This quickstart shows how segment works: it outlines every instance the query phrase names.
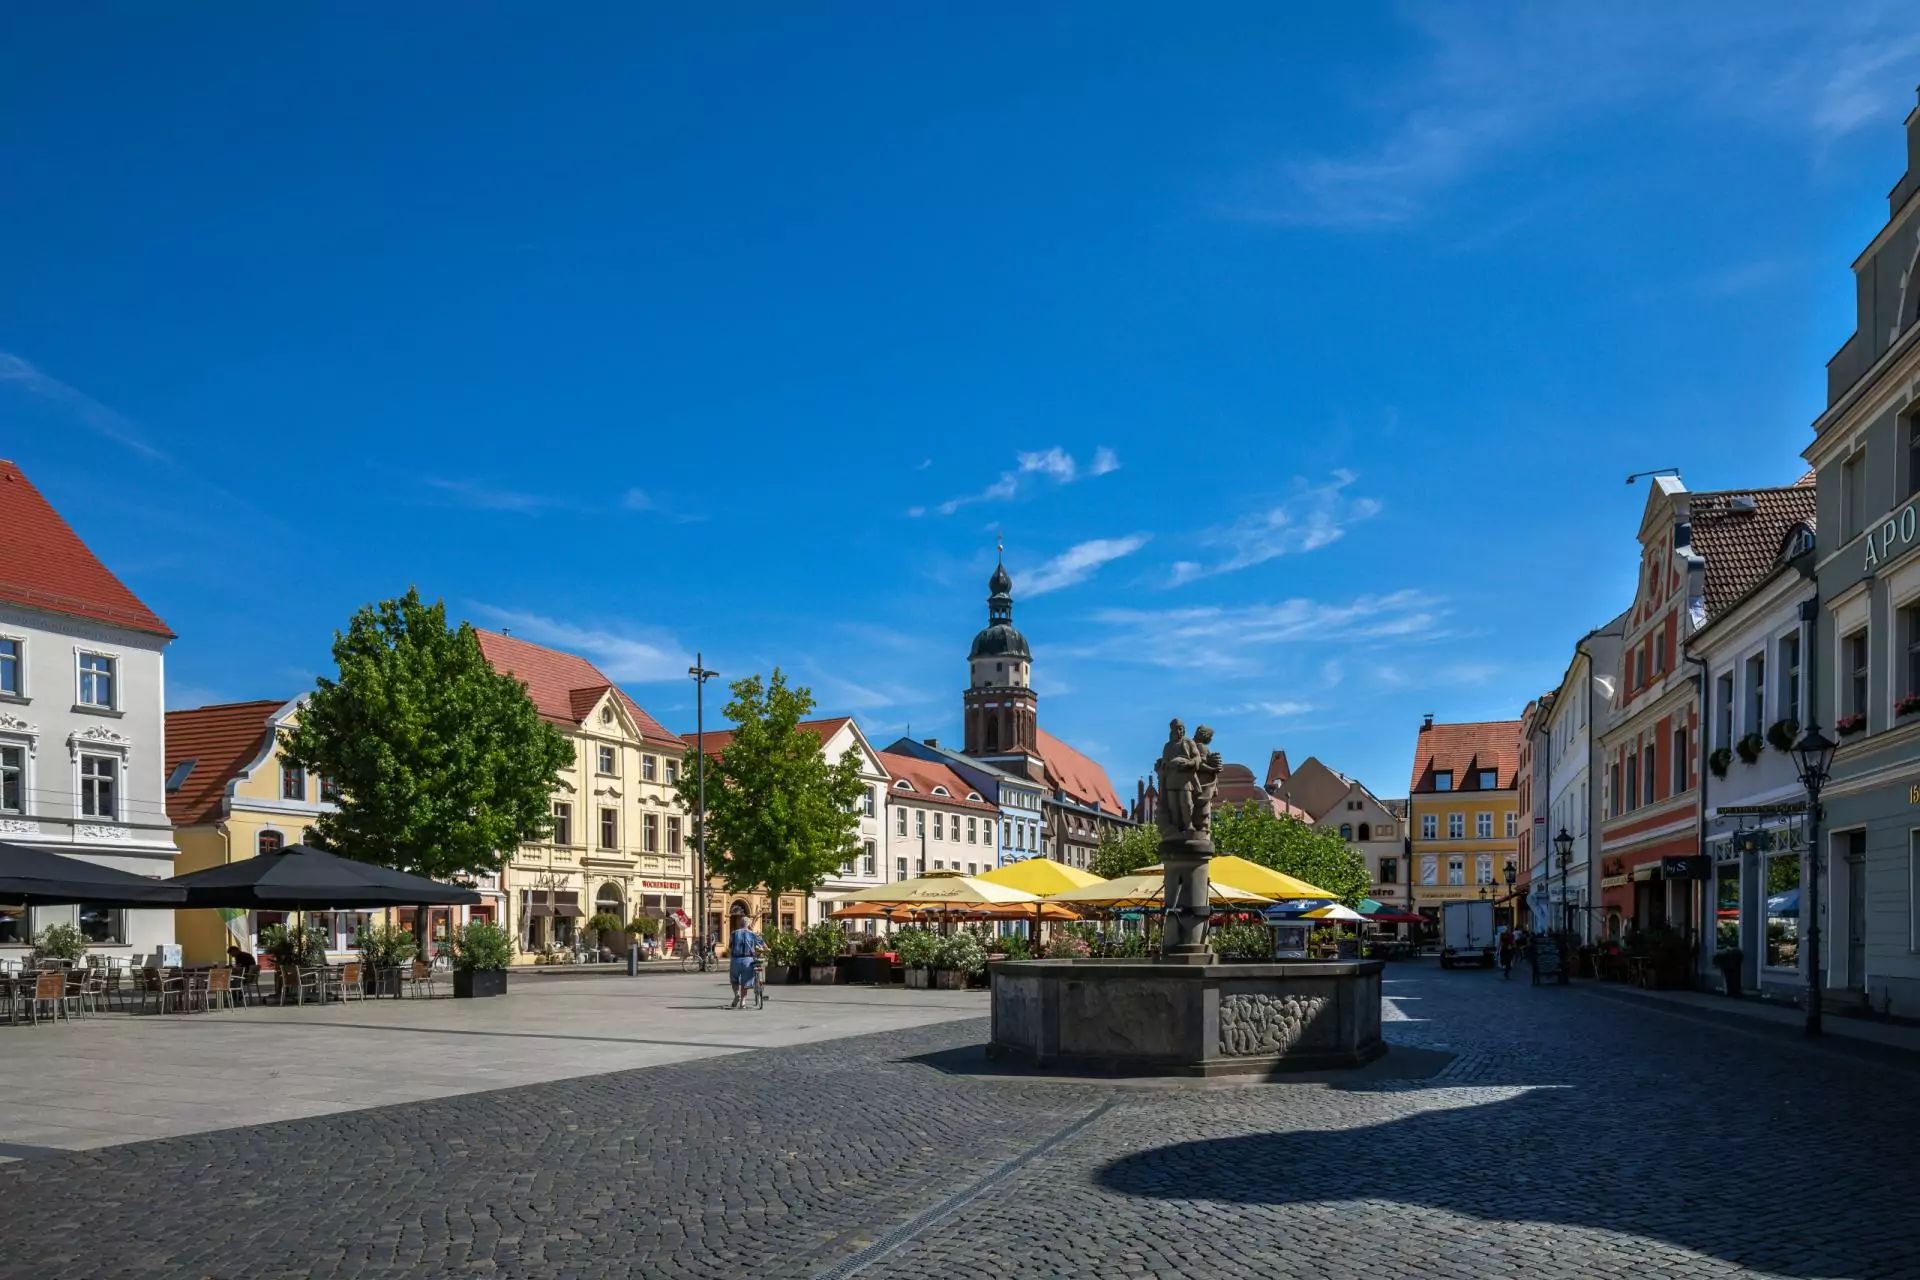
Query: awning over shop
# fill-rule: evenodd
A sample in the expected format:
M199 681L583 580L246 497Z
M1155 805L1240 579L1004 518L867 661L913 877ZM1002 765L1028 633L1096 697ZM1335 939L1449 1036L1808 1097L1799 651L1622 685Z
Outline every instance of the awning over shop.
M579 904L577 892L553 890L527 890L525 914L530 918L549 917L583 918L585 914Z

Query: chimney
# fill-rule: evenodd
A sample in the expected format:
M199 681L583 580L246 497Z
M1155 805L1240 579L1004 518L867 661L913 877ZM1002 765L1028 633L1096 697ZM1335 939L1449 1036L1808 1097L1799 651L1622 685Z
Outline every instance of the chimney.
M1434 723L1434 713L1425 713L1421 731L1424 732L1431 729Z
M937 749L939 745L938 739L934 737L929 737L922 740L927 747Z

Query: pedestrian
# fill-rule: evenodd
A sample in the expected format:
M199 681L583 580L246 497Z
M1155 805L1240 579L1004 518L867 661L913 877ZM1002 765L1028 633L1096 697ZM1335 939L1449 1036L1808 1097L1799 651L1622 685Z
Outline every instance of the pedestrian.
M740 1008L748 991L756 980L755 958L764 945L763 938L749 926L746 914L742 911L732 914L732 929L728 945L730 977L734 998L730 1008Z
M1516 949L1516 940L1512 928L1503 928L1499 941L1499 959L1503 980L1509 979Z

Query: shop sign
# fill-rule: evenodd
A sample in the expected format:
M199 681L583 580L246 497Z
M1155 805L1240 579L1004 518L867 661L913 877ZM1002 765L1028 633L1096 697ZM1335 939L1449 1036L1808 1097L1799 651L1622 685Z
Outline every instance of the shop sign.
M639 883L643 889L682 890L685 886L683 881L670 881L643 879Z
M1701 855L1663 857L1661 863L1662 878L1668 880L1706 880L1709 876L1709 861Z
M1764 817L1773 816L1795 816L1804 814L1808 811L1805 802L1784 802L1775 804L1719 806L1716 810L1717 815L1723 817L1746 816ZM1920 792L1920 788L1916 788L1916 792Z
M1920 784L1914 784L1910 786L1909 801L1910 806L1915 805L1920 805Z
M1896 548L1903 550L1913 544L1920 531L1920 519L1912 502L1895 515L1890 515L1879 528L1870 530L1866 537L1865 569L1869 571L1873 570L1889 557Z
M1630 883L1630 877L1626 875L1604 876L1600 883L1603 889L1622 887Z

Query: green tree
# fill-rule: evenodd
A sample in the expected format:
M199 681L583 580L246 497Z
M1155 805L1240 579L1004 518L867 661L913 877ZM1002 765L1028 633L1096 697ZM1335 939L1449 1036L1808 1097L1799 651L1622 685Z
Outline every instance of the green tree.
M1267 807L1250 803L1240 807L1224 806L1213 818L1213 841L1218 854L1235 855L1324 889L1351 907L1370 889L1370 879L1362 857L1331 832L1319 830L1290 816L1275 815Z
M489 667L470 624L449 630L443 603L425 604L412 589L403 598L362 606L332 645L339 678L320 678L295 727L282 734L282 755L338 788L338 809L319 816L308 838L318 846L353 858L437 879L496 872L515 847L549 832L552 795L560 772L574 757L568 740L540 717L520 682Z
M1117 834L1110 830L1104 833L1096 850L1089 862L1088 870L1106 880L1134 873L1159 861L1157 829L1151 824L1130 827Z
M733 893L763 888L776 903L781 892L812 891L829 874L858 854L858 805L865 788L858 755L850 752L837 761L827 761L819 738L797 727L816 704L805 686L790 687L777 667L767 682L757 675L735 682L723 713L735 727L726 749L708 763L706 773L707 866ZM682 769L676 786L687 811L699 814L697 769Z

